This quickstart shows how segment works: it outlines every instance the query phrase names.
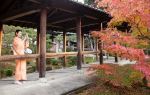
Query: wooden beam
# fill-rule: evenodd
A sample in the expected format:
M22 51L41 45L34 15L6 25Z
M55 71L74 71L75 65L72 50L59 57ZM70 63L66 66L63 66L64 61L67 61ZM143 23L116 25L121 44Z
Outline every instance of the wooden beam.
M27 0L36 4L40 4L42 3L37 0Z
M45 67L46 63L46 34L47 20L47 9L46 8L42 8L41 10L40 23L40 65L39 76L40 78L45 77L46 65Z
M58 10L56 8L54 9L48 14L48 18L55 14Z
M8 20L13 20L18 18L21 17L35 13L39 12L41 10L36 8L30 7L26 7L28 8L22 8L9 12L5 13L5 14L0 16L0 20L3 22L10 21Z
M76 18L78 16L74 14L67 14L65 15L56 16L49 18L48 17L48 21L52 23L51 24L61 23L62 22L71 20Z
M90 54L95 54L99 52L94 51L84 51L81 53L85 55Z
M62 53L46 53L46 57L49 58L59 57L70 56L76 56L77 54L77 52L64 52Z
M3 24L0 23L0 57L1 55L2 46L2 42L3 30Z
M66 31L63 31L63 52L66 52ZM66 56L64 56L63 68L64 67L66 67Z
M91 24L83 25L81 26L82 28L90 26L99 25L99 23L93 23ZM76 27L71 28L67 29L67 31L70 31L76 29Z
M98 18L88 15L85 15L85 17L86 17L93 20L98 20Z
M72 20L76 19L74 18L76 17L71 17L69 18L70 17L59 20L55 21L49 24L55 24L64 22Z
M11 21L18 22L25 23L32 24L36 25L36 23L30 21L22 20L13 20Z
M41 55L37 54L28 54L26 55L8 55L0 56L0 62L5 61L12 61L16 59L35 59L39 57Z
M76 19L76 26L77 40L77 48L78 52L77 57L77 69L80 70L81 69L82 59L82 50L81 43L82 45L81 40L81 19L82 18L78 17Z
M60 26L53 25L49 23L48 22L47 26L52 27L58 28L63 30L64 28Z
M71 56L77 56L78 52L65 52L61 53L46 53L46 58L53 58L58 57ZM95 54L99 52L91 51L83 51L82 54L86 55L91 54Z

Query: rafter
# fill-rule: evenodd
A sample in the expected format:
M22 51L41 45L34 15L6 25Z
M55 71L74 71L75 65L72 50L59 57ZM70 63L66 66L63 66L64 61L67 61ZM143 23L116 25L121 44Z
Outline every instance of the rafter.
M83 25L81 26L82 28L92 26L99 25L101 23L93 23L91 24ZM71 28L67 29L67 31L70 31L76 29L76 27Z
M22 8L9 12L5 13L5 14L0 16L0 20L3 22L10 21L8 20L13 20L18 18L21 17L35 13L40 11L41 10L36 8L30 7L26 8Z

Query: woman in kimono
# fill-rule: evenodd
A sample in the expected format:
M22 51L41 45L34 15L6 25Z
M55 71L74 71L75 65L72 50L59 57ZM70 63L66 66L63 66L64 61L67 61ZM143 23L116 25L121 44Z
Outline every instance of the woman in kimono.
M13 51L14 55L24 55L24 51L26 47L27 48L29 45L28 41L27 43L27 37L25 37L23 41L21 38L22 34L21 30L16 30L14 39L13 40ZM26 70L26 59L16 59L15 62L16 62L15 77L15 84L22 84L26 79L27 81Z

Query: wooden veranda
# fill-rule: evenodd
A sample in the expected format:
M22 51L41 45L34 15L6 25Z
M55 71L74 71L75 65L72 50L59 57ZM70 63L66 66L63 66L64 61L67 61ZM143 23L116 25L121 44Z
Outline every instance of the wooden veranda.
M16 59L25 58L37 58L38 60L39 73L39 77L45 77L45 70L46 58L57 57L64 57L64 65L65 67L66 56L77 55L77 69L81 69L81 65L83 60L82 57L85 54L96 54L99 52L95 51L84 51L84 40L83 35L88 32L94 30L99 30L100 28L100 24L102 23L106 23L111 19L110 15L99 9L92 8L87 5L82 4L71 0L2 0L0 4L0 54L1 52L2 40L3 24L12 25L16 26L36 28L37 30L37 54L35 54L19 56L10 55L0 56L0 61L12 60ZM63 53L46 53L46 34L47 30L58 31L63 31ZM77 52L66 52L66 33L68 32L75 32L77 36Z

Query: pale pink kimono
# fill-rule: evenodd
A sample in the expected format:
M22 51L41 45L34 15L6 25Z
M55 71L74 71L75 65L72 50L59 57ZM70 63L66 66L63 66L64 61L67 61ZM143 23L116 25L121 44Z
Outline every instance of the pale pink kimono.
M27 80L26 71L26 59L17 59L15 60L16 62L16 66L15 75L15 79L18 80ZM13 49L14 55L24 55L24 51L27 46L25 43L26 42L18 37L15 37L13 41Z

